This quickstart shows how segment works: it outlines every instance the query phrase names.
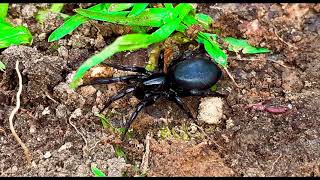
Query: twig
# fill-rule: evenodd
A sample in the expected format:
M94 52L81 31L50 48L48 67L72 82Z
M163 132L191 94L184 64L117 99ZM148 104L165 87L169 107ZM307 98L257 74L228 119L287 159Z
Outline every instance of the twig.
M282 152L275 161L274 161L270 170L270 173L272 173L274 169L275 164L277 163L282 156Z
M85 143L85 148L84 146L83 151L85 151L88 147L88 143L85 137L77 128L71 121L71 119L74 117L71 115L68 120L70 125L75 129L77 133L81 136Z
M220 152L220 149L223 149L217 142L207 135L207 134L203 129L203 128L194 123L191 124L194 124L206 137L216 145L219 149L218 149Z
M274 32L278 39L285 44L290 47L295 49L295 50L299 49L297 47L283 40L278 34L276 28L273 24L269 24L273 27L274 31Z
M18 143L22 148L24 151L25 156L27 161L30 166L32 160L31 155L28 148L27 147L22 141L17 134L14 128L13 121L14 115L16 114L20 107L20 97L22 90L22 77L19 70L19 62L17 59L15 68L18 76L19 82L19 86L18 91L16 97L16 106L12 111L9 117L9 121L10 129L14 137Z
M249 58L243 58L238 56L236 57L229 57L229 58L241 61L263 61L263 59L259 58L251 58L253 59ZM275 61L276 60L267 59L267 60L277 64L285 68L291 69L292 68L285 65L281 62Z
M148 168L149 161L150 147L150 141L151 137L150 133L148 133L145 140L146 145L146 149L142 159L141 166L142 175L143 174L145 174L147 172Z
M228 70L229 69L225 68L224 69L229 77L233 82L237 88L241 88L243 87L239 86L231 74Z

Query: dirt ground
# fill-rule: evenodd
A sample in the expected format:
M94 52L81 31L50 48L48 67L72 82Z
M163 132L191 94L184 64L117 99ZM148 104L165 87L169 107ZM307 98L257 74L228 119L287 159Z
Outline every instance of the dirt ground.
M174 104L163 99L142 111L133 125L132 138L124 142L120 142L116 134L104 129L99 118L93 115L109 97L125 86L125 84L99 85L85 87L72 91L68 86L71 76L84 60L98 52L120 35L130 32L128 28L110 25L106 28L94 21L82 25L69 35L56 42L48 43L47 39L51 32L63 23L62 19L53 14L41 25L33 18L37 10L48 6L48 4L9 4L9 19L12 23L27 25L34 37L32 46L14 46L1 50L0 60L7 65L6 72L0 72L0 176L92 176L90 168L95 165L110 176L320 176L320 123L319 119L320 93L320 4L263 4L198 4L197 11L211 16L214 20L213 26L218 29L221 36L229 36L248 39L250 43L256 46L269 48L273 53L249 56L242 55L242 61L235 54L229 53L229 70L241 88L236 88L226 74L217 85L220 91L230 94L223 101L223 117L217 124L195 123L190 119ZM16 93L18 89L18 79L14 68L16 60L20 60L20 70L23 76L23 89L21 97L21 107L14 119L15 129L32 154L32 165L28 167L22 150L10 132L8 118L16 103ZM116 127L123 127L138 100L130 95L110 105L106 113L110 114L110 122ZM148 50L141 50L134 52L124 52L116 55L111 59L120 64L130 65L134 64L142 66L146 64ZM202 100L198 97L188 97L183 99L196 114L199 104ZM74 8L91 6L88 4L67 4L62 12L71 15ZM117 146L124 150L125 157L117 157ZM116 76L123 74L120 70L105 74ZM261 102L268 108L261 109L261 105L251 106ZM276 113L280 106L283 112ZM251 57L256 59L251 61L245 60Z

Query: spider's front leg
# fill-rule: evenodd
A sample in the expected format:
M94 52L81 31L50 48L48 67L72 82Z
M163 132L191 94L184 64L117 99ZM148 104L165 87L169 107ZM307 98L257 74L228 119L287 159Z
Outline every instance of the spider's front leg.
M126 66L113 64L104 62L101 63L107 66L111 67L115 69L125 71L136 72L144 74L148 74L148 73L144 67L134 66Z
M145 79L148 76L144 75L130 75L126 76L117 77L105 78L94 78L91 80L79 86L79 87L91 85L100 84L109 84L117 82L125 82L131 80L136 80L136 81Z
M138 104L136 106L135 110L131 115L129 119L126 124L125 132L122 135L121 140L124 140L125 136L129 129L131 125L134 121L136 118L138 114L142 109L155 103L157 99L158 99L162 96L158 94L154 95L150 94L152 95L146 98Z
M119 99L132 92L136 90L138 88L136 87L129 87L129 88L121 90L121 91L114 95L110 97L106 103L105 104L103 108L99 113L101 113L113 102Z

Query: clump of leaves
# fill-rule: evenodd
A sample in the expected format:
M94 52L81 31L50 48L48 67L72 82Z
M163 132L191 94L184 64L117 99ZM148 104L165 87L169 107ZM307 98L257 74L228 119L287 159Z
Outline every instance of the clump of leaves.
M126 51L132 51L147 47L152 44L159 43L165 40L176 31L184 33L187 29L193 25L198 25L208 31L213 21L211 17L202 13L196 13L196 10L189 3L181 3L175 6L170 3L163 3L164 7L155 8L151 7L148 8L149 4L147 3L133 3L121 4L116 3L112 4L108 3L101 3L87 9L76 9L75 11L77 14L73 16L51 34L48 40L51 42L59 39L70 33L81 24L91 19L129 26L138 33L134 34L127 34L119 37L112 43L103 49L102 51L86 60L78 69L70 85L73 89L77 87L80 80L90 68L102 62L108 58L119 52ZM220 47L217 41L217 35L199 31L195 40L200 44L204 44L205 49L210 56L219 64L224 68L227 69L227 55ZM224 38L219 38L230 45L228 51L233 51L237 52L242 50L242 53L246 53L250 54L271 52L267 49L263 48L256 48L249 45L246 40L238 40L230 37ZM156 28L154 32L150 34L144 33L140 30L146 27Z

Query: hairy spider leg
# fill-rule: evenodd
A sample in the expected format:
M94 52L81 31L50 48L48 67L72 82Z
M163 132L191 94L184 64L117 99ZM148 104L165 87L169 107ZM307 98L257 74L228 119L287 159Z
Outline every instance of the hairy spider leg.
M104 78L95 78L79 86L80 87L89 85L102 84L111 84L111 83L127 81L132 80L142 80L148 76L144 75L129 75L127 76L118 77Z
M99 113L102 113L105 109L109 107L111 103L119 99L132 92L136 90L138 88L136 87L129 87L129 88L121 90L121 91L114 95L110 97L106 103L105 104L103 108Z
M144 74L148 74L147 70L143 67L135 66L126 66L113 64L104 62L101 63L105 65L119 70L126 71L136 72Z
M135 110L131 115L128 121L127 121L125 130L123 134L122 135L121 140L124 140L125 136L129 129L131 125L134 121L136 118L138 114L142 109L155 103L157 99L158 99L162 96L158 94L154 95L152 95L147 98L144 99L144 100L137 104Z

